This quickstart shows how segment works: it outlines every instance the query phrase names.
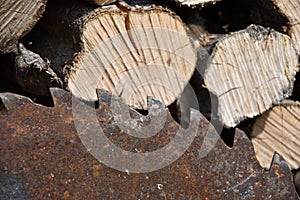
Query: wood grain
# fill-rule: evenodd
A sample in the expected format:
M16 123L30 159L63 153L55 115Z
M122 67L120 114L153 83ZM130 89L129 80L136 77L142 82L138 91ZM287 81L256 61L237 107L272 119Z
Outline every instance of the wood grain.
M290 30L289 31L289 35L291 36L299 55L300 53L300 1L298 0L272 0L273 4L278 7L279 11L285 15L289 21L289 26Z
M272 158L275 152L279 154L284 158L291 169L296 169L300 167L300 111L300 107L299 103L293 102L288 102L276 106L271 109L256 119L251 132L251 139L254 146L255 151L257 158L260 163L262 167L269 169L272 161Z
M7 53L16 50L16 45L18 40L26 34L34 26L41 16L45 8L47 0L12 0L8 1L4 0L0 0L0 36L1 34L0 41L0 53Z
M214 3L218 1L221 1L219 0L176 0L174 1L180 4L180 5L193 6L202 6L209 3Z
M110 4L116 1L117 0L87 0L88 2L101 6L105 5Z
M75 58L69 78L68 85L74 95L86 100L97 100L95 88L100 88L108 90L119 96L123 97L128 105L141 109L147 109L147 97L151 96L161 101L166 105L172 104L181 93L195 70L196 62L196 52L192 42L186 32L186 28L181 19L169 10L158 7L146 7L124 12L117 9L104 10L98 9L84 17L81 36L82 45L81 50Z
M232 34L220 40L217 44L214 50L205 73L204 81L208 89L218 97L218 113L221 120L227 127L234 127L241 121L246 118L250 118L260 114L268 109L275 103L289 96L292 92L295 75L298 70L298 58L291 39L287 36L273 30L268 29L255 25L251 25L246 29Z

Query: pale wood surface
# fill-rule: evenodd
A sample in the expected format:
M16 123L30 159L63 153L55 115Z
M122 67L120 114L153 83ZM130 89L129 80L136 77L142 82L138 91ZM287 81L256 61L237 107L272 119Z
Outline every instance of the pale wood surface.
M299 55L300 53L300 1L298 0L272 0L274 4L275 5L279 8L280 12L281 12L288 18L289 22L290 29L289 34L294 42L295 45Z
M108 90L124 98L126 103L134 108L147 109L147 97L150 96L162 101L165 105L169 105L176 100L189 80L193 73L196 65L196 51L186 31L184 24L174 13L160 7L147 7L133 10L127 13L119 10L107 10L99 9L85 16L81 38L82 44L82 50L74 60L68 83L70 89L74 95L86 100L96 100L95 88L100 88Z
M251 133L251 139L254 146L255 151L257 158L260 163L262 167L269 169L271 164L273 155L276 152L282 156L285 160L291 169L297 169L300 165L300 107L299 103L294 103L290 102L284 104L278 105L274 107L262 115L257 118L253 126Z
M0 52L6 53L12 50L16 45L18 40L28 32L35 24L41 16L45 8L47 0L0 0L0 36L1 34L0 41Z
M298 58L291 39L287 36L273 30L269 30L259 26L251 25L247 29L233 33L218 42L214 50L205 73L204 80L207 88L212 92L218 96L218 115L225 126L232 127L236 126L242 119L253 117L262 113L268 109L275 103L290 95L292 91L295 74L298 70Z
M199 6L209 3L214 3L218 1L221 1L219 0L174 0L178 3L182 5L193 6L194 6L201 5Z
M117 0L86 0L90 3L91 3L101 6L105 5L110 4L116 1Z

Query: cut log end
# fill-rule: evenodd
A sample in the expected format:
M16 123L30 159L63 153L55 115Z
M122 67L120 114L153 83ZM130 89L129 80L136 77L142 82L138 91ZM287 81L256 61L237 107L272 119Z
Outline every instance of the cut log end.
M274 5L276 6L283 15L285 15L289 22L289 30L290 28L289 35L291 36L299 55L300 53L300 11L299 0L288 0L284 1L280 0L273 0Z
M24 0L20 1L13 0L9 1L2 0L0 4L1 5L0 18L1 23L0 26L0 53L8 53L16 49L17 41L29 31L35 24L41 16L45 8L47 0L35 1Z
M218 99L218 114L225 126L232 127L236 126L240 121L246 118L250 118L262 113L268 109L274 104L287 97L291 94L296 73L298 70L298 59L296 51L290 38L287 36L270 29L266 29L260 26L252 25L246 29L232 34L219 41L215 48L205 74L204 80L207 87L211 92L217 95Z
M127 12L122 12L118 10L105 11L100 9L95 11L84 19L81 38L82 42L82 50L75 58L69 74L68 87L76 97L86 100L96 100L96 88L106 89L119 96L123 97L126 103L131 106L140 109L147 109L147 97L150 96L162 101L165 105L171 104L180 94L192 75L194 71L196 63L196 53L192 43L181 20L171 12L160 7L150 7L152 8L134 10Z
M205 6L205 5L213 3L213 4L221 0L175 0L175 2L179 3L180 5L193 6L191 7L198 6Z
M97 5L101 6L110 4L116 1L117 0L86 0L87 2Z
M279 154L284 158L291 169L296 169L300 167L300 145L300 138L299 131L300 123L299 121L300 117L300 104L293 102L287 102L276 106L271 109L259 117L258 117L253 125L251 133L251 140L252 140L257 158L263 168L269 169L272 161L272 158L275 152Z

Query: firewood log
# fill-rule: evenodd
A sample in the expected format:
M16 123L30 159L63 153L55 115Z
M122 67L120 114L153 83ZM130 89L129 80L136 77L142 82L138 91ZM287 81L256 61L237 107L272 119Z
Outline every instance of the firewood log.
M297 50L298 54L300 54L300 1L298 0L272 0L270 1L258 0L255 5L259 5L256 12L259 17L261 21L265 21L270 24L276 26L284 21L286 25L287 26L283 27L283 31L286 31L292 39Z
M175 0L175 2L181 5L192 6L203 6L210 3L214 3L218 1L221 1L219 0Z
M17 41L32 29L32 28L43 14L47 0L42 0L38 1L36 0L32 1L28 0L19 0L21 1L13 0L8 1L2 0L0 2L1 7L0 8L0 36L1 34L0 41L0 53L7 53L17 51Z
M176 100L194 72L197 60L196 51L190 38L187 33L185 25L177 15L169 10L158 6L138 6L132 7L122 4L96 8L85 5L81 2L71 1L73 2L55 3L49 4L48 8L40 28L47 35L42 35L37 32L30 38L35 41L31 48L51 61L53 70L60 76L64 78L66 86L76 97L86 100L96 100L96 88L106 89L124 98L127 104L137 109L147 109L147 97L151 96L161 101L167 106ZM41 48L37 45L41 40L46 45Z
M105 5L110 4L116 1L117 0L86 0L90 3L91 3L101 6Z
M218 115L226 127L234 127L245 118L251 118L262 113L267 110L275 103L289 96L292 92L295 74L298 70L298 57L292 41L289 36L282 34L271 29L266 29L260 26L255 25L251 25L244 30L233 33L224 38L219 41L214 49L204 76L204 81L207 88L218 97Z
M278 7L279 11L286 16L289 21L289 34L294 42L296 48L298 52L299 55L300 53L300 1L298 0L273 0L274 4Z
M300 167L300 111L300 107L299 103L293 102L289 100L274 107L257 118L254 123L252 127L251 135L250 135L255 151L257 158L263 168L269 169L272 161L272 158L275 152L279 154L284 158L291 169L296 169Z

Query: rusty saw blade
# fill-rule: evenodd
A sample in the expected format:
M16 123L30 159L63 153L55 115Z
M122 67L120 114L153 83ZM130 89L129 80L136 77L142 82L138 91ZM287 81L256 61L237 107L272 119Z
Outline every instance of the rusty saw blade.
M51 108L34 104L28 98L8 93L0 94L6 110L0 112L0 199L8 199L12 197L19 199L194 199L299 199L293 185L290 171L286 164L279 155L275 155L273 161L271 169L266 171L260 167L255 157L253 147L250 141L242 131L237 130L235 135L234 146L229 148L219 139L214 143L208 143L217 133L208 121L198 111L192 111L189 129L183 129L175 122L166 108L159 102L152 99L148 99L150 110L148 115L144 116L129 108L118 98L104 91L98 91L99 107L95 107L93 103L79 101L73 98L71 94L59 89L50 89L56 106ZM158 152L171 153L164 157ZM177 142L187 138L187 142ZM207 155L203 156L203 151L207 151ZM134 159L140 159L138 164Z

